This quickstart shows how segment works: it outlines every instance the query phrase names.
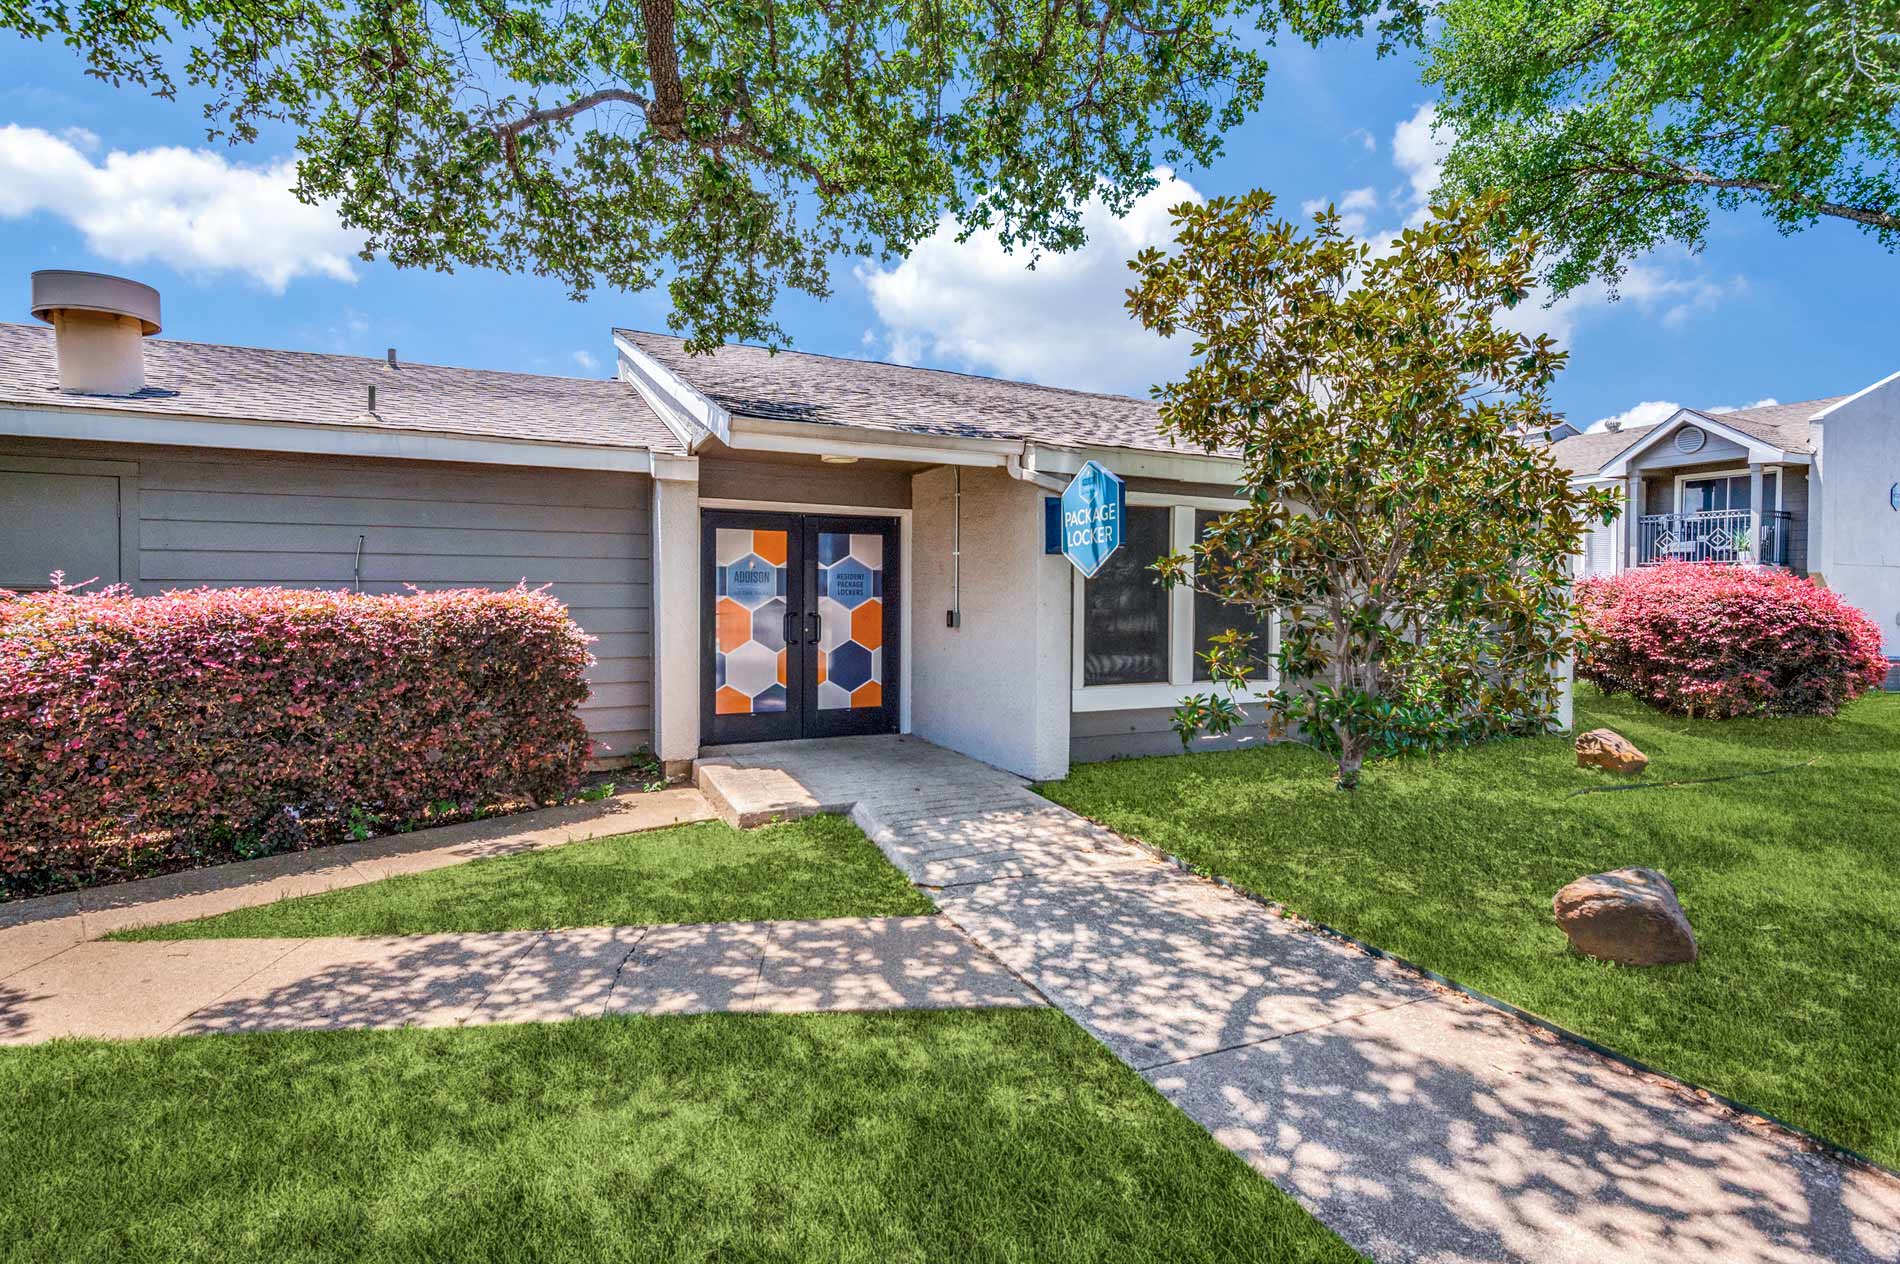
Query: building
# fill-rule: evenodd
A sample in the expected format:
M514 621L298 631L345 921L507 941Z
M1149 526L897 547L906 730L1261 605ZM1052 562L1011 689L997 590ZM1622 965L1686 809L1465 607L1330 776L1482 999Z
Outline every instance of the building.
M1786 567L1833 588L1881 625L1888 658L1900 660L1900 373L1850 395L1719 413L1682 409L1658 425L1581 433L1550 444L1550 454L1579 484L1614 488L1624 509L1616 524L1589 533L1582 571L1600 575L1669 560L1753 563Z
M1148 401L817 355L736 347L690 357L674 337L616 329L614 380L580 380L410 364L405 362L159 340L159 295L143 285L92 274L48 271L34 276L33 324L0 324L0 588L45 587L53 570L149 593L182 586L275 584L363 590L547 584L597 642L586 720L609 762L647 746L671 764L694 759L703 745L833 734L909 732L1031 778L1059 778L1073 761L1180 749L1168 714L1196 686L1198 648L1237 612L1185 591L1164 592L1145 568L1160 554L1187 546L1206 519L1231 505L1238 461L1170 447ZM1048 502L1091 459L1126 480L1125 545L1088 581L1048 544Z

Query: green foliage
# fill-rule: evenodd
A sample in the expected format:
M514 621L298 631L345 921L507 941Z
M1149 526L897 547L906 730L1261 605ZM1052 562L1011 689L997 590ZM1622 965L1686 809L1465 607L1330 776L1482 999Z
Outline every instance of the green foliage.
M1218 519L1190 553L1160 562L1161 577L1263 612L1279 612L1278 684L1266 706L1273 725L1295 724L1337 759L1340 785L1351 788L1367 755L1542 728L1553 718L1559 669L1571 646L1567 568L1586 520L1614 514L1609 494L1572 491L1563 470L1511 434L1552 424L1545 391L1566 357L1544 335L1532 340L1499 325L1496 314L1525 296L1536 241L1521 235L1500 254L1485 248L1499 207L1495 198L1444 207L1379 257L1346 235L1331 208L1316 216L1311 234L1272 216L1273 197L1261 192L1175 208L1175 249L1143 251L1128 306L1143 324L1165 335L1192 334L1193 363L1182 379L1156 388L1164 430L1188 444L1244 459L1238 494L1248 505ZM1184 741L1196 731L1228 732L1242 710L1217 692L1187 698L1176 714ZM1244 637L1222 637L1206 655L1215 684L1246 690L1255 667Z
M1900 986L1900 835L1900 695L1868 694L1833 718L1681 719L1583 684L1577 690L1578 727L1612 726L1652 757L1639 789L1605 771L1579 768L1568 736L1504 740L1388 763L1355 795L1333 793L1328 762L1299 744L1083 765L1041 791L1063 804L1318 921L1536 1013L1616 1049L1864 1152L1887 1166L1900 1166ZM1574 953L1552 917L1551 896L1578 875L1632 865L1659 867L1675 883L1702 947L1698 962L1658 969L1620 967Z
M1056 1009L1040 1009L862 1014L669 1016L429 1030L256 1033L117 1042L62 1041L0 1053L0 1241L9 1264L191 1261L195 1264L417 1264L420 1260L520 1264L821 1260L829 1264L895 1264L919 1261L1158 1264L1200 1261L1349 1264L1360 1257Z
M130 940L421 934L614 925L920 915L934 911L929 897L910 885L854 825L837 816L819 816L743 832L713 820L575 843L550 849L489 858L188 921L127 930L115 937Z
M965 229L994 227L1012 248L1065 250L1082 241L1081 208L1097 192L1119 213L1152 186L1155 162L1209 162L1223 135L1260 101L1266 60L1235 37L1237 24L1312 40L1355 32L1374 17L1393 33L1418 19L1423 0L1383 9L1369 0L1120 0L1101 6L1064 0L638 0L160 0L0 0L0 27L71 45L93 75L173 96L180 81L203 90L211 134L251 141L265 124L286 123L299 135L299 197L334 200L371 251L402 267L522 269L559 278L580 299L597 284L634 291L667 285L674 323L698 350L736 339L785 340L770 314L781 286L825 297L830 255L904 252L953 214Z
M1788 233L1827 217L1854 222L1891 250L1900 240L1900 0L1837 0L1815 4L1736 4L1715 0L1450 0L1436 11L1442 22L1428 55L1425 79L1443 88L1440 121L1453 141L1444 170L1449 192L1507 189L1513 195L1499 222L1500 231L1536 230L1551 249L1542 276L1558 294L1599 276L1614 284L1628 260L1665 241L1702 247L1711 206L1756 208Z

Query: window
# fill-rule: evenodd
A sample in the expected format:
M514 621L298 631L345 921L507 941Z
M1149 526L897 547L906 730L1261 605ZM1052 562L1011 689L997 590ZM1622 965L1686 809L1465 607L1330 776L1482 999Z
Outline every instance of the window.
M1748 511L1751 507L1751 481L1748 475L1688 478L1682 482L1681 513L1736 511ZM1771 511L1777 503L1777 474L1772 471L1763 473L1763 489L1764 511Z
M1087 686L1164 683L1170 680L1170 595L1150 566L1171 550L1171 511L1165 507L1130 507L1126 511L1123 544L1094 577L1085 582L1083 604L1083 683Z
M1174 503L1163 493L1129 492L1123 545L1091 581L1074 575L1072 706L1077 713L1171 708L1197 689L1208 690L1206 668L1195 656L1215 634L1234 626L1255 634L1254 648L1263 660L1247 697L1263 694L1272 684L1266 641L1272 621L1199 594L1184 585L1166 590L1151 567L1160 556L1189 551L1202 531L1233 502L1209 497Z
M1194 596L1193 680L1208 681L1211 677L1204 656L1211 648L1214 636L1231 630L1252 634L1252 657L1264 670L1270 650L1270 619L1249 607L1226 604L1211 594L1197 591ZM1220 511L1196 510L1194 516L1194 531L1197 539L1204 538L1210 527L1221 515Z

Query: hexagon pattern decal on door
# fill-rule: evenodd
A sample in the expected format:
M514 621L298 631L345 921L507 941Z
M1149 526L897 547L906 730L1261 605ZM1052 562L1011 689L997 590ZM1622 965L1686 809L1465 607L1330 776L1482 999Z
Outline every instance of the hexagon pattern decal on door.
M822 710L878 707L883 701L884 673L883 619L884 538L879 534L823 532L818 534L818 610L822 627L818 661L817 707Z
M788 533L783 531L722 528L716 529L716 607L715 712L724 716L786 711L787 703L784 623L788 580Z

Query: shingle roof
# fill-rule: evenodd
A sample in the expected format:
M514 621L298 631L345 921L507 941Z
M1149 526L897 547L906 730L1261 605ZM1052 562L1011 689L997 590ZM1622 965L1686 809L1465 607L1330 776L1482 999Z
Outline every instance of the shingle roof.
M1721 412L1693 409L1685 410L1712 423L1736 429L1790 453L1812 453L1811 417L1846 396L1835 397ZM1594 473L1659 427L1652 425L1613 431L1590 431L1555 443L1548 449L1559 465L1575 474Z
M1553 443L1547 450L1559 466L1575 474L1594 473L1612 460L1617 455L1656 429L1655 424L1618 430L1593 430Z
M1693 410L1709 420L1735 428L1772 444L1785 451L1811 453L1813 449L1809 418L1847 396L1843 396L1742 409L1721 413Z
M53 330L44 326L0 322L0 402L210 418L375 428L492 438L682 452L680 442L631 387L618 381L568 378L418 364L389 369L382 359L151 339L144 343L147 389L131 397L68 395L58 392ZM368 385L377 387L376 416L365 415Z
M801 352L729 344L708 355L687 355L682 339L666 335L621 329L615 332L735 416L934 435L1038 441L1058 445L1170 450L1177 446L1159 433L1157 404L1128 396L1092 393L961 373Z

